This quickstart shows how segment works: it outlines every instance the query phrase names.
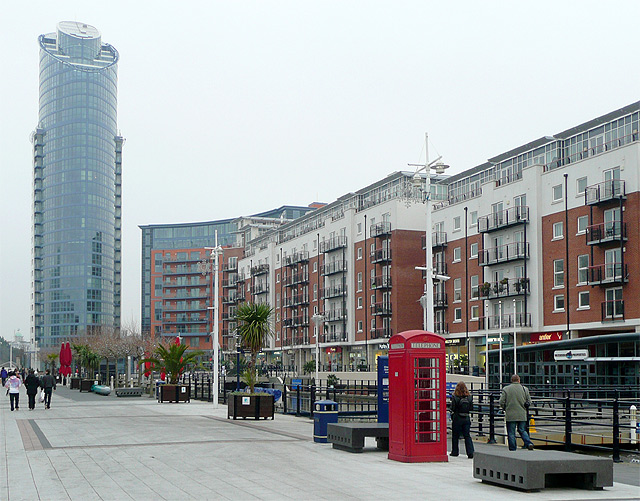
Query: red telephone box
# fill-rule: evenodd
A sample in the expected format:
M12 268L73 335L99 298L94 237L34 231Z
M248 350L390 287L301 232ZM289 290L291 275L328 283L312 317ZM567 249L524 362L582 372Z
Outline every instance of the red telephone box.
M441 336L420 330L402 332L391 337L389 343L389 459L405 462L447 462L446 390L445 339Z

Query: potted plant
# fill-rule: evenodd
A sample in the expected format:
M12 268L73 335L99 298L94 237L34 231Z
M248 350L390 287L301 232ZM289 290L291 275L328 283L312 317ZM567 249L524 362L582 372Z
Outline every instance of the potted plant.
M523 292L525 292L528 290L529 286L529 278L523 277L518 280L517 284L519 284Z
M480 285L481 296L486 297L489 295L491 287L491 284L488 282L484 282L484 283Z
M506 289L504 288L508 288L508 278L504 277L506 278L501 279L499 283L500 285L500 292L502 292Z
M159 399L160 402L190 402L190 389L188 385L179 385L180 376L188 365L197 363L197 358L205 353L200 350L196 350L187 352L187 345L180 344L180 339L176 337L175 342L165 345L159 344L151 357L140 359L139 364L140 366L147 362L151 363L151 369L159 371L168 378L168 383L164 385L160 386Z
M234 419L252 417L256 419L269 417L274 418L274 396L269 394L255 392L255 384L257 380L256 364L257 358L265 343L272 333L270 323L273 310L268 303L243 303L237 307L236 316L238 324L237 332L242 346L250 351L250 361L242 377L249 387L249 392L240 393L236 392L231 394L228 404L228 417Z

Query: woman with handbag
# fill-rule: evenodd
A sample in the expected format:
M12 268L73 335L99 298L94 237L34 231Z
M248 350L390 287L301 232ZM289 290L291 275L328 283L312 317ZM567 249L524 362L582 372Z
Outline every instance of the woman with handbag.
M469 391L464 382L460 381L457 385L452 396L450 404L450 408L452 419L452 444L450 456L459 456L459 443L460 435L463 435L465 442L465 450L468 458L473 458L474 452L474 448L470 433L471 420L470 419L470 414L473 409L473 401Z

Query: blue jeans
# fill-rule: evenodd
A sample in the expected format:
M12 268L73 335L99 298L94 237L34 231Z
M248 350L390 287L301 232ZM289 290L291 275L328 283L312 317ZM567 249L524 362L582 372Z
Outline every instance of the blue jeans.
M452 441L451 454L455 456L459 455L459 439L461 434L464 437L466 454L471 457L474 453L474 448L470 433L470 427L471 423L469 417L463 418L454 415L452 419Z
M532 445L529 435L526 429L526 421L507 421L506 423L508 439L508 444L509 450L513 451L517 450L516 436L515 434L517 425L518 434L519 433L524 443L524 448L526 448L530 445Z

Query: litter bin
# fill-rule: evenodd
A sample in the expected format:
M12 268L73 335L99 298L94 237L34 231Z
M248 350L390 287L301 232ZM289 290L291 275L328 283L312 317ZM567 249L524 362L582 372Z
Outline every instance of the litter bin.
M327 443L327 427L328 423L338 423L338 405L335 401L327 400L323 400L321 401L316 401L314 405L314 442L321 443Z
M476 377L480 376L479 375L479 366L473 366L472 369L472 375Z
M160 396L160 386L166 384L165 381L159 380L157 380L156 383L155 394L155 398L159 400Z

